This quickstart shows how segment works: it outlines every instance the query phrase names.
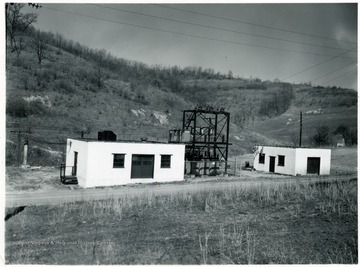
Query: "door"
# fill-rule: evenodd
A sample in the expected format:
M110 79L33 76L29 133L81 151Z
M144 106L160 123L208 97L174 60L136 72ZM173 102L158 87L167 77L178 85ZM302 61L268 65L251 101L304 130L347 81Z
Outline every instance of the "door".
M72 175L75 176L77 175L77 168L78 156L78 152L74 152L74 164L72 172Z
M270 163L269 168L269 172L270 172L274 173L275 171L275 157L271 156L270 157L270 161L269 161Z
M320 158L318 157L308 157L307 162L307 174L315 174L319 175L320 173Z
M154 168L154 155L133 155L132 158L132 162L131 177L132 179L141 178L153 178Z

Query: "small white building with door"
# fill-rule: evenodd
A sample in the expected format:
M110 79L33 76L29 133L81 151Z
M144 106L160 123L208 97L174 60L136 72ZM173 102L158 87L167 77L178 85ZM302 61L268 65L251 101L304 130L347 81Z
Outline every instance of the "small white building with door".
M153 142L117 141L109 141L81 139L67 139L65 176L76 176L80 186L86 188L91 187L121 185L135 183L169 182L176 181L180 181L184 179L184 167L185 145L181 144L157 143Z
M264 146L257 146L254 155L254 169L260 171L290 175L330 175L331 155L331 149L305 148L284 147Z

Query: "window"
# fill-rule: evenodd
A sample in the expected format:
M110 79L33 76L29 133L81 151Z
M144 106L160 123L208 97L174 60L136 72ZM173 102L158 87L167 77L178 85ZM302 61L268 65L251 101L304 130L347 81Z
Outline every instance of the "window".
M113 154L113 168L124 168L124 164L125 154Z
M285 156L283 155L279 155L278 158L278 166L285 166Z
M261 154L260 152L259 157L259 164L265 164L265 154Z
M171 155L161 155L161 168L171 168Z

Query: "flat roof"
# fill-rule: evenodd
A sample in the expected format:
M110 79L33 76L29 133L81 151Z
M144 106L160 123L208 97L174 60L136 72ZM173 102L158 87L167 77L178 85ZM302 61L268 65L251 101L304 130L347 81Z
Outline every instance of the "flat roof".
M310 147L300 146L302 147L293 146L277 145L257 145L255 146L262 147L268 147L281 148L285 148L302 149L330 149L332 148L328 148L314 147Z
M144 141L138 140L125 140L119 139L121 140L111 141L99 140L95 138L66 138L68 139L80 141L89 142L115 143L124 143L149 144L162 144L181 145L186 145L182 143L175 143L156 141L148 140Z

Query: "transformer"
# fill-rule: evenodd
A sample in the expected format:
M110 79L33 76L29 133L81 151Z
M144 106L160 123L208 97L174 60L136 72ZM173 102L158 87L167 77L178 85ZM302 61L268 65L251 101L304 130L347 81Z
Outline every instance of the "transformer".
M169 143L177 143L181 142L186 144L185 153L185 160L190 161L199 161L203 160L214 161L227 161L228 157L229 136L230 118L230 113L225 111L223 107L216 110L210 106L204 107L198 106L193 110L183 110L183 118L182 129L170 130L169 133Z

